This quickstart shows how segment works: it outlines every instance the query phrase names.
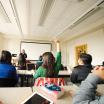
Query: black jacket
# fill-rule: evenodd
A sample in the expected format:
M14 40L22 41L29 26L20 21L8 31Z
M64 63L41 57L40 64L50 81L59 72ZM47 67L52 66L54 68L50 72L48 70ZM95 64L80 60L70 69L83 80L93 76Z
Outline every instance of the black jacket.
M92 69L92 65L79 65L75 67L74 68L73 70L70 78L71 82L76 83L81 83L81 81L85 80L85 79L91 71Z

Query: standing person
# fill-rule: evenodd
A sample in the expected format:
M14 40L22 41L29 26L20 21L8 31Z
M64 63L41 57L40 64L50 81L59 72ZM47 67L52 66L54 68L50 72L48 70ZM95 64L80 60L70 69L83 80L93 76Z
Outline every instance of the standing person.
M82 82L80 87L78 91L75 95L73 99L73 104L104 104L104 95L101 96L97 96L96 94L97 84L103 80L104 82L104 66L97 66L93 69L95 70L92 70L92 73L88 75L89 76L85 79L86 80Z
M18 79L16 72L16 71L15 67L11 64L11 59L12 57L10 52L5 50L3 50L1 54L0 61L0 87L11 87L15 85L17 83ZM4 80L7 79L9 80Z
M19 64L19 69L26 69L26 62L27 54L26 54L24 49L22 49L21 53L19 55L18 66Z
M51 52L46 52L42 55L43 59L43 63L37 70L33 77L35 78L42 77L57 77L59 71L61 67L61 53L60 44L58 40L56 44L57 44L57 52L56 61L55 58Z
M92 66L91 64L92 60L92 56L90 54L82 53L81 53L79 57L78 62L79 65L74 67L74 69L73 70L70 78L71 82L76 83L81 83L81 81L85 80L85 79L90 72L91 72Z

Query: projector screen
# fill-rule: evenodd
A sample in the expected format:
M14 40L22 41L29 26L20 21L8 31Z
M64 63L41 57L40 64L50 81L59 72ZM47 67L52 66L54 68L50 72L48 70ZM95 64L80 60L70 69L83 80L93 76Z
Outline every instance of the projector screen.
M52 48L52 44L50 43L44 43L30 42L26 42L22 41L21 43L20 50L24 49L27 55L27 60L38 60L40 55L41 55L45 52L50 52Z

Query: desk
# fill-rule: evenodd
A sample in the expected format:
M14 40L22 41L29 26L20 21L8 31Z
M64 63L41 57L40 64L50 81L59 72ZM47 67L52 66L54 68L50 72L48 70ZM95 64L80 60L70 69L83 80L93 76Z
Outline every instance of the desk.
M26 79L27 80L27 86L29 86L28 82L29 83L28 79L30 78L30 79L34 80L32 79L34 74L35 74L35 71L33 70L17 70L17 74L18 74L21 80L20 84L21 82L21 86L23 86L24 79ZM58 77L65 78L69 77L67 78L69 78L71 73L71 70L70 72L66 70L62 70L64 71L59 71ZM32 84L32 82L34 81L31 81L31 86ZM67 84L67 80L66 78L66 82Z
M24 85L24 80L26 80L26 86L29 86L29 81L27 80L31 79L31 83L30 83L33 87L33 74L36 72L33 70L17 70L17 73L20 79L20 86L23 87Z
M4 104L19 104L23 101L29 96L32 94L32 89L29 87L19 87L17 88L0 88L0 99L3 103ZM77 89L78 88L74 85L72 86L66 86L62 87L64 88L66 92L65 91L65 95L64 95L59 99L56 101L52 99L51 100L55 101L55 104L72 104L72 94L70 93L75 93ZM36 91L40 92L41 90L41 88L39 87L33 87L33 90ZM41 93L48 98L50 98L48 97L50 96L45 93Z
M13 88L0 88L0 100L3 101L4 104L19 104L25 99L32 94L32 90L31 87L17 87L19 88L15 87ZM56 102L53 104L72 104L73 96L76 92L78 89L78 87L77 86L73 84L74 85L67 86L63 86L64 90L65 88L65 93L60 99L54 100L52 98L50 99ZM41 93L45 96L49 98L50 96L45 93L41 92L41 88L39 87L33 87L33 90L36 91L40 92ZM104 92L102 92L104 88L104 84L102 85L98 85L98 87L97 91L101 93L102 94L104 94Z
M58 77L70 77L70 76L72 72L67 70L61 70L63 71L59 71Z
M63 87L65 90L65 94L59 99L55 99L51 97L50 98L50 93L49 95L45 92L43 90L42 91L40 87L35 87L33 88L35 92L36 91L43 94L45 96L55 102L53 103L56 104L72 104L72 98L76 91L77 91L78 87L76 85L72 85L70 86L63 86Z
M35 71L33 70L17 70L17 74L21 74L22 76L22 74L25 75L23 74L28 75L34 75L35 73ZM62 70L61 72L60 70L58 76L61 76L64 77L62 76L66 77L70 77L70 75L72 72L70 70L70 72L66 70Z
M32 91L30 87L13 87L15 88L10 87L12 88L0 88L0 99L3 103L4 104L19 104L29 96L32 94Z

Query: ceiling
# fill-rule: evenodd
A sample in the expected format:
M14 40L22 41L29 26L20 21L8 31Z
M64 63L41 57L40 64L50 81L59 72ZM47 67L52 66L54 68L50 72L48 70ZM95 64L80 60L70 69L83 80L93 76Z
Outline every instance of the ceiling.
M57 39L63 40L72 39L72 38L77 36L80 34L90 30L91 28L95 28L98 26L104 26L104 0L0 0L0 32L2 36L11 38L15 38L41 40L46 40L51 41Z

